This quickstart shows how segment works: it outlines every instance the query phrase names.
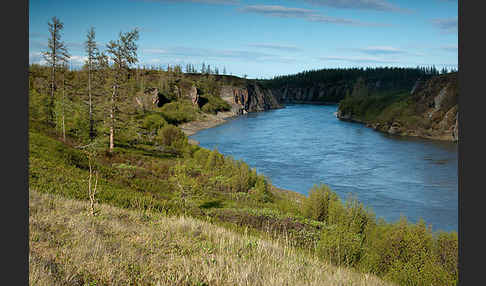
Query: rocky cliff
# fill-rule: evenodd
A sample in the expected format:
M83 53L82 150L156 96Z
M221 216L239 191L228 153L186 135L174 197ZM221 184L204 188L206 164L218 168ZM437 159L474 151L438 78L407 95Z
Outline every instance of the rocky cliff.
M410 136L449 141L458 141L458 77L457 73L451 73L433 77L427 80L418 80L407 95L402 95L395 100L384 97L379 98L368 95L354 95L341 103L339 107L336 115L339 119L364 123L376 130L392 134ZM356 112L358 106L367 106L369 110L378 106L381 108L375 117L365 116L367 110ZM385 103L380 106L376 102L380 100Z
M220 93L220 97L232 106L232 112L236 115L245 114L249 112L258 112L272 109L283 108L283 105L279 103L279 102L271 89L264 88L254 81L247 81L245 85L241 86L237 86L225 85L221 87Z

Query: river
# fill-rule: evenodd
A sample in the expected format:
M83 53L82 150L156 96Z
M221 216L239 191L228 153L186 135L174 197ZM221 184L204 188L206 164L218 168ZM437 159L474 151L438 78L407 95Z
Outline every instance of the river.
M244 161L271 180L272 184L278 187L306 194L314 184L325 183L344 200L351 192L360 202L372 209L377 217L382 217L389 222L394 222L403 214L410 222L417 222L421 217L433 230L458 231L458 210L457 145L453 143L383 134L361 124L341 121L335 117L337 105L287 105L286 108L257 113L251 113L233 119L222 125L201 131L190 137L200 142L200 146L211 149L216 148L222 153Z

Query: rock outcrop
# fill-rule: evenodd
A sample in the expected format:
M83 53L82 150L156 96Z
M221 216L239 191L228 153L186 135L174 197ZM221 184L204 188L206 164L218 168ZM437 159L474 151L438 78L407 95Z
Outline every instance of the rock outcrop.
M367 126L389 134L409 136L414 136L431 139L457 142L459 138L458 115L458 82L457 73L451 73L432 77L426 81L418 80L410 92L410 96L401 100L407 108L407 114L394 117L394 118L384 121L378 119L369 121L365 121L354 114L340 110L337 111L336 116L341 120L365 123Z
M220 97L231 105L232 109L231 110L236 116L248 113L249 112L259 112L272 109L283 108L283 105L279 103L276 97L273 93L272 90L261 87L258 83L249 81L242 87L225 85L221 87Z

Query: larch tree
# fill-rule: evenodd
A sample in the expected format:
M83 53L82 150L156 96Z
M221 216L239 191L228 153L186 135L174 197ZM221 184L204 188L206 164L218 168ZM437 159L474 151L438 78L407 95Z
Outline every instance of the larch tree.
M87 54L88 78L88 86L89 108L89 137L91 141L95 137L94 124L93 111L92 88L92 76L93 66L97 52L97 45L95 39L95 31L92 26L87 33L87 39L84 44L85 44L85 50Z
M70 57L64 42L60 40L62 37L61 32L65 25L56 17L54 17L50 20L53 22L48 22L49 32L50 36L48 40L47 51L41 52L48 65L51 69L51 94L49 102L48 113L48 123L54 123L54 115L53 111L54 107L54 101L56 86L55 78L56 72L56 68L60 66L62 63L67 61Z
M130 65L138 62L137 53L137 47L136 42L139 38L139 32L137 28L133 30L125 33L120 32L119 37L116 41L110 41L107 45L107 51L113 63L114 80L112 88L110 111L110 136L109 151L113 153L114 144L116 112L118 108L119 95L128 79Z

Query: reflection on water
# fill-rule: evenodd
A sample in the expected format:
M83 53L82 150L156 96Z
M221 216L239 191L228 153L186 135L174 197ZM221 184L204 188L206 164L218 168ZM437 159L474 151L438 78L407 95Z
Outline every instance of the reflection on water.
M242 159L259 172L264 174L278 187L306 194L313 185L321 182L327 184L344 199L348 193L352 193L367 206L371 207L378 217L383 217L388 221L396 221L402 214L415 223L421 217L436 230L441 229L449 231L458 229L457 145L453 143L390 135L377 132L360 124L340 121L334 117L337 106L305 105L289 105L284 109L274 110L261 113L251 113L230 121L223 125L202 131L190 137L200 142L201 146L211 149L216 148L225 155L230 155L237 159Z

